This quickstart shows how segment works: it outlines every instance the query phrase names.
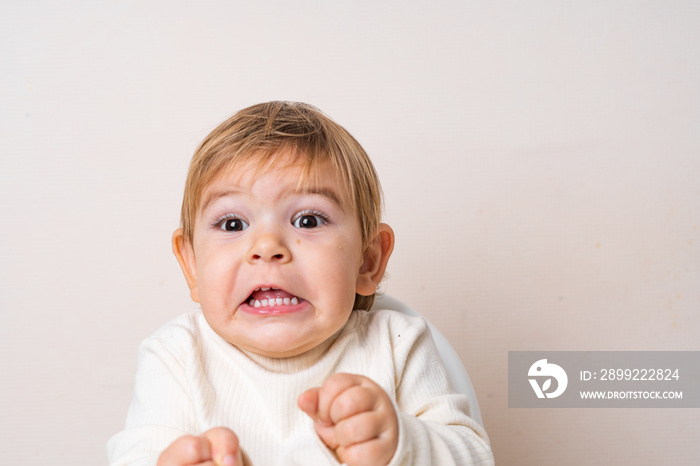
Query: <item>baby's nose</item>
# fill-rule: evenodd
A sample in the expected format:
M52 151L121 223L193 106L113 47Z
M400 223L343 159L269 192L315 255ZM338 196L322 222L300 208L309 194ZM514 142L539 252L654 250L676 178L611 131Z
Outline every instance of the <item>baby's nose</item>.
M277 234L271 233L267 233L258 237L248 252L247 259L249 263L263 262L288 263L291 259L291 253L282 240Z

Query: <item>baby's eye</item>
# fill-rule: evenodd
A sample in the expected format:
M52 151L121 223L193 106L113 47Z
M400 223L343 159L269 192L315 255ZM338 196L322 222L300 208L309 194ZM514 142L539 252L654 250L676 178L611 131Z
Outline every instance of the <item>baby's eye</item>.
M316 214L312 214L308 213L298 216L292 223L294 227L298 228L302 228L309 229L316 228L328 222L326 220L323 216Z
M223 230L229 232L237 232L245 230L249 226L248 223L237 217L227 218L221 221L219 227Z

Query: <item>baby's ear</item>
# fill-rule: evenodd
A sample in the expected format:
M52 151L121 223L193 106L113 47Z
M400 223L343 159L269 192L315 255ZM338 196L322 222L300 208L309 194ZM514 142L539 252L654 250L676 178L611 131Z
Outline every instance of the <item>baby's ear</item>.
M193 301L199 303L199 298L197 282L197 276L196 261L192 244L184 236L182 228L178 228L174 233L172 237L172 246L173 252L176 257L184 275L190 290L190 294Z
M356 293L363 296L368 296L375 293L384 275L388 262L394 247L394 232L388 224L381 223L375 236L364 251L363 260L358 276L356 286Z

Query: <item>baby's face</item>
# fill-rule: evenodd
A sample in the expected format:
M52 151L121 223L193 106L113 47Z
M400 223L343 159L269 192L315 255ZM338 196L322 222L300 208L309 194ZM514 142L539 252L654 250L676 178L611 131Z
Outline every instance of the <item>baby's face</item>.
M318 185L299 191L298 182L302 169L300 164L277 165L260 174L244 167L219 176L204 191L194 230L193 248L190 252L199 300L205 318L216 333L239 348L270 357L288 357L302 353L322 343L345 324L352 310L363 260L360 226L343 183L330 166L319 166Z

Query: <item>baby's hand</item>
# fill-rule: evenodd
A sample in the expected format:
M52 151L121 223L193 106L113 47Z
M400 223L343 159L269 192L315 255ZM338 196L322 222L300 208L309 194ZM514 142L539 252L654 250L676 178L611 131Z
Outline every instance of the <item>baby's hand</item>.
M242 466L242 456L239 446L237 436L229 429L222 427L216 427L198 436L182 436L176 440L160 455L157 466Z
M398 443L398 419L393 405L387 393L372 380L364 376L349 374L334 374L327 379L320 388L315 388L305 391L298 399L298 406L314 420L316 432L326 445L335 452L336 456L343 462L351 466L362 465L387 465L395 453Z

